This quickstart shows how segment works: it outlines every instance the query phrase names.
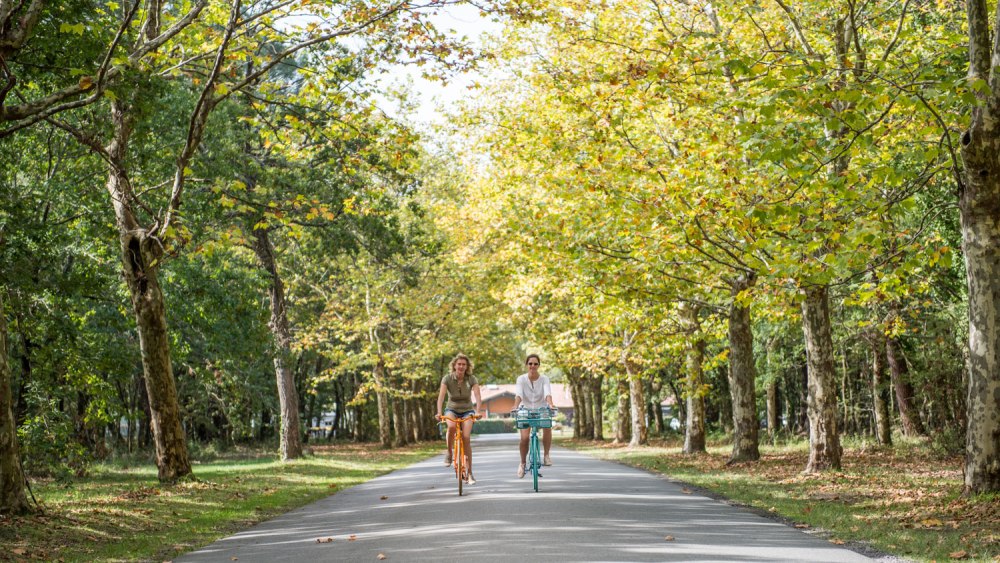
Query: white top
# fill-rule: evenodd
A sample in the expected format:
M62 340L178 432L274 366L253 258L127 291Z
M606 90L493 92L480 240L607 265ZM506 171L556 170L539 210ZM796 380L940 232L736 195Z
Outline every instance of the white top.
M516 381L516 388L515 392L516 396L521 398L522 403L526 408L533 409L544 407L548 404L545 398L552 395L551 384L548 377L544 375L540 375L538 379L533 382L529 379L529 374L521 374Z

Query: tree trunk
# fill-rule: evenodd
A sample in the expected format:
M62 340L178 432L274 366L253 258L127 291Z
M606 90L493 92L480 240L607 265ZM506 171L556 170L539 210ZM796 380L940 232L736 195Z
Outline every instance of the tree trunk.
M596 397L592 382L595 376L587 372L583 377L581 392L584 398L582 418L580 421L582 438L591 440L595 439L596 435L594 412ZM575 417L581 417L578 412Z
M0 514L23 514L30 509L25 492L25 479L21 469L21 463L17 439L16 426L13 414L11 383L11 371L8 359L7 332L6 315L3 304L3 293L0 289Z
M573 427L574 437L579 439L590 438L592 432L588 426L589 419L588 404L588 391L586 385L586 373L581 368L575 367L570 369L567 375L570 385L572 399L574 406Z
M592 438L597 441L604 441L604 436L603 432L604 424L603 413L604 397L602 388L603 386L603 376L599 373L592 373L590 379L590 397L589 406L591 407L590 416L593 427L593 434Z
M780 425L780 418L778 400L778 385L776 380L772 379L767 386L766 392L767 420L768 438L773 445Z
M629 403L630 391L628 382L622 378L618 378L617 385L617 402L616 431L614 443L627 443L630 439L630 432L631 428L630 419L630 405Z
M422 439L423 433L423 412L422 403L419 399L423 386L422 380L413 379L410 384L411 398L407 400L408 407L410 435L409 436L411 443L417 443Z
M919 413L914 404L915 394L910 380L908 367L901 351L901 347L897 337L888 337L885 341L885 349L900 416L900 422L904 435L911 437L924 435L925 431Z
M879 445L891 445L891 422L888 402L886 398L888 387L885 375L885 356L886 344L884 335L880 329L876 328L869 336L872 352L872 382L873 406L876 430L876 435Z
M837 400L836 377L833 359L833 345L829 315L828 286L815 286L806 290L806 295L802 304L803 326L808 369L808 411L810 446L809 457L805 472L811 473L829 469L840 469L842 453L837 426Z
M732 402L732 417L734 428L734 440L732 454L728 463L759 460L760 456L759 449L759 426L756 408L755 381L756 377L755 363L753 355L753 334L749 307L740 303L739 294L753 286L754 275L742 275L733 282L731 290L732 298L729 314L729 340L730 348L729 371L729 383Z
M151 427L155 445L159 481L164 482L174 481L192 473L182 425L170 355L170 346L163 295L158 282L158 270L163 254L161 241L154 234L139 226L131 206L134 200L132 187L124 166L132 126L128 108L119 102L112 102L112 120L114 127L114 139L107 149L111 161L107 188L112 200L119 232L124 277L129 290L138 330L144 376L151 417Z
M299 403L293 374L289 367L289 362L292 356L291 347L292 341L283 282L277 268L273 245L265 228L253 229L253 249L260 265L267 273L269 282L268 293L270 304L270 315L269 326L273 339L273 360L278 396L280 415L280 441L279 452L283 461L301 458L302 454L301 425L299 415Z
M689 454L702 453L706 451L704 384L703 364L706 344L701 333L698 318L698 308L687 304L681 304L681 320L684 330L688 335L688 342L685 363L686 378L685 385L686 409L685 440L682 453Z
M1000 95L1000 75L994 62L1000 37L991 37L987 0L966 0L969 42L969 81L986 80L987 88L977 94L981 100L971 110L970 128L961 138L965 175L960 185L959 207L968 289L969 317L969 340L965 482L965 493L1000 492L1000 222Z
M385 365L383 359L379 358L373 371L374 378L376 385L376 391L378 418L379 440L382 447L387 448L391 447L392 443L391 438L391 413L390 400L386 390L385 373Z
M662 437L665 433L665 429L662 404L662 399L659 393L655 393L651 402L652 412L652 418L657 435Z
M573 437L579 440L582 436L581 422L582 414L586 411L583 407L586 402L582 393L582 387L578 378L572 376L572 369L569 376L569 382L571 394L571 399L573 402L576 415L573 419Z
M404 407L404 399L398 395L392 398L391 405L394 435L393 438L393 447L400 447L405 446L408 442L408 437L409 429ZM396 380L395 371L391 371L387 368L387 379L393 382L393 389L402 389L400 382Z
M644 411L646 404L644 397L644 385L640 374L634 372L634 368L630 367L626 360L626 370L629 380L631 427L631 439L629 443L630 447L645 445L648 443L648 430Z

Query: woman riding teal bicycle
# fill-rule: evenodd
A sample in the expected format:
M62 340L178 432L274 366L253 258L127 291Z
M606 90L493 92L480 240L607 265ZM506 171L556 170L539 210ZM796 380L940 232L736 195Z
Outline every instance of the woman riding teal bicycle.
M528 372L519 376L516 381L514 410L523 407L529 409L536 409L544 407L555 409L552 397L551 384L548 377L539 373L540 357L536 354L529 354L525 362ZM520 464L517 470L518 479L524 477L529 444L530 428L521 428L520 433ZM552 465L550 454L552 435L551 428L542 428L542 444L544 451L543 464L547 466Z

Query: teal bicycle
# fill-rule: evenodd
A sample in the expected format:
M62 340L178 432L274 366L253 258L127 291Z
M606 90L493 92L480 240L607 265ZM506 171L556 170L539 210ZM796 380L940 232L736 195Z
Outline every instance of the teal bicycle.
M543 464L538 433L538 428L551 428L553 411L547 407L536 409L530 409L520 408L515 411L515 425L517 429L531 428L528 456L525 469L532 474L534 491L538 492L538 478L542 476L539 471Z

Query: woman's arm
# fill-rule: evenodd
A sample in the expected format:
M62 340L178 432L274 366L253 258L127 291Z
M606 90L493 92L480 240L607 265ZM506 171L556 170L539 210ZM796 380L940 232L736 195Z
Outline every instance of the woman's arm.
M437 404L437 416L441 416L443 412L442 410L445 396L447 393L447 385L441 383Z
M475 398L476 404L476 411L478 415L483 416L483 408L484 406L481 397L480 386L477 384L473 386L472 391Z

